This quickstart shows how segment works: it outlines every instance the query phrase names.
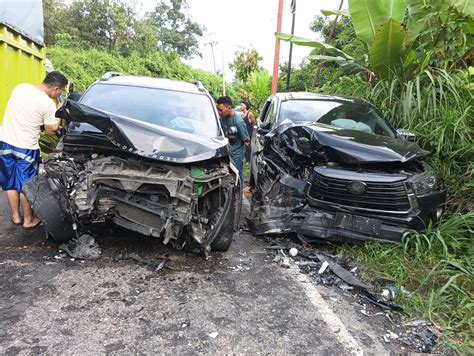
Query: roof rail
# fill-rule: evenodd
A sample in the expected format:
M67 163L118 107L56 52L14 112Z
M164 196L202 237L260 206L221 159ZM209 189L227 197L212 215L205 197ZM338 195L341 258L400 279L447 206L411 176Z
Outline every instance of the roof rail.
M106 72L100 79L102 81L106 81L113 77L122 76L126 75L120 72L112 71L108 71L110 72Z
M206 90L201 81L195 81L194 80L193 85L194 83L199 91L206 92Z

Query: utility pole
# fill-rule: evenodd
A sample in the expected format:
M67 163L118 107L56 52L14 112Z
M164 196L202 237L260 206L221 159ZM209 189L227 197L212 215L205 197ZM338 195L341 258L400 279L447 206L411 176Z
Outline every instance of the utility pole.
M289 56L287 72L287 76L286 91L289 92L290 90L290 80L291 68L292 54L293 44L294 43L290 42ZM296 3L296 0L292 0L291 3L292 23L291 31L291 35L295 34L294 33L295 21Z
M224 64L224 50L222 47L222 75L223 91L223 96L227 95L226 94L225 75L224 77L224 73L225 71Z
M219 43L216 41L211 41L207 43L205 43L205 45L209 45L211 48L213 61L214 73L217 74L215 58L214 52L214 48L213 45Z
M274 66L273 67L272 88L272 93L276 93L277 91L278 78L279 64L280 44L280 41L277 37L275 44ZM282 20L283 4L283 0L279 0L278 6L277 23L277 32L281 32Z

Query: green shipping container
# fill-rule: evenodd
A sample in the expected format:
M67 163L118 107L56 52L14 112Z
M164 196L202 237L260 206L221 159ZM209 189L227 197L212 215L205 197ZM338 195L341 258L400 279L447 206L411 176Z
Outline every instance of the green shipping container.
M5 18L0 18L0 123L2 122L7 102L14 87L20 83L25 83L38 84L44 79L46 71L46 53L45 48L42 44L42 34L43 18L41 1L31 0L33 6L27 10L28 14L21 14L23 7L19 7L18 4L11 0L2 0L0 6L1 13L5 14ZM36 35L35 31L40 34Z

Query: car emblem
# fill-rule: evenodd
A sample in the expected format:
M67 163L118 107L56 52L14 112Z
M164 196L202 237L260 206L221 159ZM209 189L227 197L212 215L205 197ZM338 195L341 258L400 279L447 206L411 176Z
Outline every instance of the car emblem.
M364 194L366 191L367 187L366 183L358 181L351 181L353 182L349 182L346 186L346 190L350 193L360 195L360 194Z

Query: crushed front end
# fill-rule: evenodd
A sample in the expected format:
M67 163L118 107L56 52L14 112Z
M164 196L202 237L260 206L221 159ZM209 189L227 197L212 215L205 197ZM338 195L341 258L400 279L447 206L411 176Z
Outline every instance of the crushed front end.
M310 127L301 126L283 130L266 143L262 153L257 157L258 175L257 187L253 197L249 224L255 235L293 232L317 238L345 241L349 240L356 241L377 240L387 242L400 242L405 233L411 230L423 231L430 222L435 222L440 218L446 199L446 191L437 189L436 180L430 167L418 158L420 154L412 150L404 150L404 156L410 155L410 159L397 158L396 150L389 146L357 144L357 136L348 143L347 136L342 139L334 135ZM382 153L377 157L378 150Z
M222 137L213 138L199 137L105 113L77 103L67 102L60 113L70 124L67 132L43 166L39 176L25 185L25 195L32 205L35 212L43 222L48 233L58 242L72 238L82 231L95 230L102 225L114 225L149 236L160 238L180 249L186 246L206 252L212 250L226 251L230 246L234 231L235 205L239 189L237 171L230 161L226 140ZM78 130L78 124L91 124Z

